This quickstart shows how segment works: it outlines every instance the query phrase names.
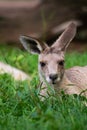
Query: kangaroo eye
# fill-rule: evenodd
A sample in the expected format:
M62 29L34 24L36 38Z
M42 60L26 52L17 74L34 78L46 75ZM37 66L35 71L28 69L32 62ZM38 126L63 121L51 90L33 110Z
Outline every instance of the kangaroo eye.
M64 61L65 60L61 61L60 60L59 65L63 66L64 65Z
M43 67L45 67L46 63L44 62L40 62L40 66Z

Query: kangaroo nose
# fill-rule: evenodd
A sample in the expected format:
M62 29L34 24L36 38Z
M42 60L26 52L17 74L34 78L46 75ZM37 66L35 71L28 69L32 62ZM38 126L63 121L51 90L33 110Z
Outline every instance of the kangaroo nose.
M55 80L58 78L58 74L51 74L50 73L49 78L54 81Z

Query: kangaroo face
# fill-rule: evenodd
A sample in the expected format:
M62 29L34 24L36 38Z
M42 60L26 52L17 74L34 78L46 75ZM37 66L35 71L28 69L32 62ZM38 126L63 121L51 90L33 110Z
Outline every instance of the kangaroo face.
M59 51L58 53L53 53L49 51L48 53L46 50L46 53L44 52L39 55L39 66L38 64L41 75L43 75L46 81L51 84L56 84L61 81L62 78L64 73L64 53Z
M44 78L48 83L52 84L56 84L61 81L62 78L64 73L64 55L67 47L74 37L76 33L76 25L73 23L71 23L60 36L53 44L50 48L47 44L36 39L31 37L23 36L20 37L20 40L26 50L32 53L38 54L39 56L39 65L38 65L40 76L44 77Z

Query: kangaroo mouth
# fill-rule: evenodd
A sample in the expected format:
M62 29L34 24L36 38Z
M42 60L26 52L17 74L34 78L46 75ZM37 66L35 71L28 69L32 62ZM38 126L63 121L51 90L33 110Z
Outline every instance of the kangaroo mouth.
M54 81L52 81L53 86L55 84L57 83Z

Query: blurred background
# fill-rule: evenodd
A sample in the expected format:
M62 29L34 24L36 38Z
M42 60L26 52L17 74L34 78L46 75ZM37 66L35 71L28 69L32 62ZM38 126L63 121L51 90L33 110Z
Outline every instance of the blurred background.
M50 46L52 43L52 42L56 40L56 39L67 26L68 25L70 21L75 21L78 27L77 34L74 40L72 46L71 44L69 51L70 49L75 50L77 50L81 52L85 50L87 50L87 0L59 0L61 1L57 0L0 0L0 44L7 44L9 45L21 47L21 45L19 41L19 36L22 35L29 35L40 39L47 42Z

